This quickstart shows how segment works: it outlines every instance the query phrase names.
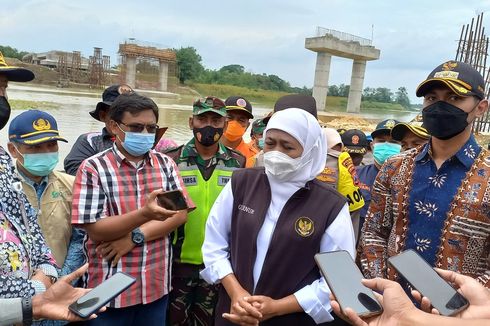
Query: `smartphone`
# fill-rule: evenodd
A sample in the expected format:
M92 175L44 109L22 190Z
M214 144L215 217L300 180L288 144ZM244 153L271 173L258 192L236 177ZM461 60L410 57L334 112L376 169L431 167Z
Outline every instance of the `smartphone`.
M390 257L388 261L403 278L405 278L414 288L431 301L433 307L437 309L441 315L450 316L455 314L467 307L468 301L438 274L416 251L409 249L396 256Z
M87 318L98 311L109 302L127 289L136 282L135 278L122 272L118 272L94 288L89 292L81 297L69 306L70 311L83 318Z
M176 211L181 210L188 209L188 206L185 198L183 194L180 190L174 190L157 195L157 200L159 205L164 208L170 210Z
M354 310L360 317L366 317L379 314L383 311L381 306L378 302L372 290L363 285L361 281L364 277L349 253L343 250L315 254L314 258L329 287L339 303L342 310L348 307Z

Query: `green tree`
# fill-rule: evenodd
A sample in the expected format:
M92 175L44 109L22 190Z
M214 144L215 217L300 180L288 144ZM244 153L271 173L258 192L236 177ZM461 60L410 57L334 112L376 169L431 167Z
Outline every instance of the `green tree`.
M350 85L340 84L338 87L338 96L343 97L348 97L349 92L350 88Z
M399 87L396 93L395 94L395 102L398 103L405 108L409 109L411 106L410 100L408 96L408 93L406 87Z
M179 79L181 83L183 83L188 80L193 80L197 79L204 70L204 68L201 63L202 59L194 47L182 47L176 51L177 63L179 71Z
M13 48L9 46L1 46L0 44L0 53L1 51L4 56L4 57L15 58L22 60L22 57L27 54L29 53L24 51L19 51L15 48Z
M230 65L224 66L218 71L222 72L226 72L224 71L231 73L241 74L245 72L245 68L242 66L237 64L234 64Z

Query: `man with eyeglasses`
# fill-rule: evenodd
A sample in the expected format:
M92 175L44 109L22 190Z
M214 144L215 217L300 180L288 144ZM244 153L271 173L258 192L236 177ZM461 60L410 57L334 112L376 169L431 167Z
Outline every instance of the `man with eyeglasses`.
M64 160L64 166L65 172L75 176L81 163L86 159L96 154L112 147L114 143L114 137L109 131L109 126L108 111L110 106L120 94L125 94L134 92L130 86L123 84L116 84L105 89L102 95L102 101L97 103L95 110L90 111L89 114L97 121L104 123L104 126L101 132L91 132L80 135L74 144L71 150Z
M158 107L151 99L137 94L120 94L110 107L108 127L115 138L113 147L86 160L82 163L75 179L72 218L72 223L85 229L88 235L86 240L85 251L89 264L89 269L84 278L85 286L92 288L120 270L136 278L138 282L110 303L106 313L87 324L100 325L161 325L165 323L170 281L171 259L169 233L187 221L187 211L171 211L158 206L156 199L157 195L168 191L177 190L182 191L190 208L195 208L188 196L176 165L168 156L152 150L158 128Z
M194 136L188 143L166 153L178 164L182 178L192 200L198 208L189 214L188 221L174 232L173 239L173 259L172 288L169 315L170 325L214 325L214 309L217 304L219 286L207 284L198 274L204 267L201 249L204 239L205 226L210 209L223 188L229 180L234 170L245 166L245 158L239 153L228 148L219 142L227 123L226 118L227 112L223 101L215 97L208 97L194 102L193 107L193 114L189 119L189 126L193 132Z
M247 160L247 167L253 167L253 158L258 152L247 143L244 141L243 136L250 124L250 119L254 118L252 111L252 107L249 101L239 96L230 96L225 101L227 116L227 126L220 141L222 144L241 153Z

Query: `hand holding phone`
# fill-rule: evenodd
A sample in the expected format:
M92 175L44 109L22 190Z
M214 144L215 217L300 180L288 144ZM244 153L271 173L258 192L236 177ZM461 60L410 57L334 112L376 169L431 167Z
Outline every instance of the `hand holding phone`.
M163 190L159 189L160 190L155 190L151 192L148 196L144 206L140 208L140 214L147 220L152 220L165 221L166 219L172 217L179 212L176 210L171 210L167 208L162 207L159 202L158 196L162 195Z
M157 195L157 200L159 205L164 208L173 211L177 211L181 210L188 209L188 207L187 203L183 194L180 190L173 190L175 191L170 191L162 193Z
M136 282L135 278L122 272L118 272L94 288L89 292L81 297L69 306L69 310L83 318L87 318L98 311L109 302L127 289Z
M403 278L405 278L414 288L431 301L433 307L438 310L441 315L448 316L453 315L466 308L468 304L467 299L436 273L436 271L414 250L410 249L405 251L398 255L389 258L388 261Z
M343 311L348 307L354 310L358 316L365 317L373 316L382 312L382 307L378 302L372 290L363 285L361 281L364 277L350 255L347 251L331 251L333 252L317 253L314 258L317 264L328 285L340 306Z

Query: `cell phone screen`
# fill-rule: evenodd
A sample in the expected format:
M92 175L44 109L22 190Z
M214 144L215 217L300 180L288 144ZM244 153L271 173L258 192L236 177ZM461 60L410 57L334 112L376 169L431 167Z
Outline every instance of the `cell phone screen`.
M348 307L354 310L360 316L369 316L381 313L382 308L376 299L372 290L364 286L361 281L364 277L350 255L347 251L335 251L331 252L320 253L315 255L315 260L321 271L329 287L335 296L340 305L343 310Z
M70 305L69 308L74 313L83 318L87 318L91 315L95 313L101 308L131 286L137 279L122 272L118 272L94 288L89 292Z
M437 309L441 315L448 316L452 315L463 309L468 305L468 301L448 283L442 278L436 272L416 251L410 249L396 256L391 257L387 260L395 269L402 276L417 290L431 301L433 307Z
M166 209L175 211L180 210L187 209L188 207L187 203L184 196L180 190L174 190L176 191L172 191L166 192L162 194L157 195L157 199L160 206Z

